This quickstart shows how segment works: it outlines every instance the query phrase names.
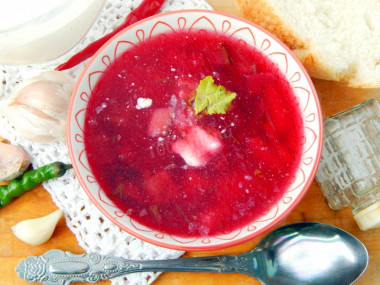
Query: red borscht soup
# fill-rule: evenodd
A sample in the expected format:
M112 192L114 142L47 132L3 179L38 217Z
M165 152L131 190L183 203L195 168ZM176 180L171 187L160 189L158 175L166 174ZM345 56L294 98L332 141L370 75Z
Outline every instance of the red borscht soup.
M268 212L271 207L279 201L294 179L301 158L303 137L303 123L297 101L289 84L276 65L260 51L241 40L202 30L189 32L175 31L151 38L127 50L108 66L92 92L86 112L84 135L86 152L91 169L105 194L112 200L117 207L138 222L153 229L169 234L186 237L213 236L228 233L252 222ZM195 113L193 104L198 84L207 77L230 92L237 93L224 114Z

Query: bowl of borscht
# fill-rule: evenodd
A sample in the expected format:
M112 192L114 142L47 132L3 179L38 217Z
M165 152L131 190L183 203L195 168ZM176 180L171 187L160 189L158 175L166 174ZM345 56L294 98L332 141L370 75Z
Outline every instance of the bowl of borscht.
M273 228L291 212L304 196L313 180L319 162L322 146L322 118L318 97L308 74L290 50L270 33L248 21L222 13L203 10L183 10L155 15L130 26L109 40L90 60L82 72L75 88L68 115L68 142L70 157L80 184L96 207L111 221L129 234L156 245L179 250L208 250L229 247L253 238Z

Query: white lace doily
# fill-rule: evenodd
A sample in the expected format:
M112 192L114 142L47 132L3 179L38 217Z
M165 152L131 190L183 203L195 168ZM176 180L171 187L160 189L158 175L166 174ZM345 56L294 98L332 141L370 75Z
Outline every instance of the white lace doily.
M144 242L129 235L110 222L90 201L81 187L72 169L62 177L45 182L43 186L51 195L54 202L64 212L67 225L76 236L80 246L89 252L119 256L129 259L159 259L176 258L183 254L183 252L166 249ZM110 32L122 22L126 15L142 1L128 0L107 0L99 17L83 40L72 50L67 54L56 60L42 64L25 66L0 66L0 100L6 99L11 95L16 85L27 78L38 75L44 71L51 70L93 41ZM69 162L68 148L64 140L49 144L43 144L33 143L20 139L8 121L0 113L0 136L6 138L13 144L22 146L30 154L34 168L56 161ZM191 8L206 9L212 9L205 0L167 0L161 11L167 11ZM151 284L160 273L136 273L113 279L111 284ZM84 66L84 62L68 71L74 78L78 77Z

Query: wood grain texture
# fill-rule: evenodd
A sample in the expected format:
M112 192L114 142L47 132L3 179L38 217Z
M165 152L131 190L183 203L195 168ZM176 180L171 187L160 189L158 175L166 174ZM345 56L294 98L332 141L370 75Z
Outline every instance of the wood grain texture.
M63 219L61 219L51 239L43 245L37 246L28 245L18 240L11 232L10 227L22 220L38 217L52 212L57 209L46 190L39 186L16 199L9 205L0 210L0 285L21 285L30 284L17 277L14 269L19 261L31 255L40 255L49 250L57 248L75 253L84 253L83 249L79 246L73 233L67 228ZM376 229L365 232L361 231L353 220L350 208L338 211L331 210L327 205L316 182L314 182L305 197L295 209L279 226L291 223L305 221L313 221L327 223L341 228L351 233L364 243L369 252L370 258L369 267L362 277L356 284L361 285L373 285L378 284L380 277L380 229ZM313 80L319 96L324 118L372 98L380 99L380 89L353 89L339 83L320 80ZM158 285L188 285L192 284L203 285L227 285L260 284L254 278L240 274L190 273L173 273L169 272L161 275L153 284ZM231 248L215 251L186 253L185 257L225 254L237 254L252 249L261 240L263 235L255 239ZM211 6L216 10L235 14L234 0L208 0ZM96 283L100 285L110 284L109 280Z

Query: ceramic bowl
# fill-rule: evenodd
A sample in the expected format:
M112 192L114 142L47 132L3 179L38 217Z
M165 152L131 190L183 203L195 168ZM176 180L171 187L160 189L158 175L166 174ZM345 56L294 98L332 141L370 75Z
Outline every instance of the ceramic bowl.
M256 237L274 227L288 215L302 199L313 181L321 155L323 133L322 118L318 97L311 80L303 67L291 51L281 42L267 31L243 19L218 12L202 10L183 10L158 15L148 18L133 25L122 31L105 44L90 60L81 74L74 91L68 115L68 143L71 160L75 171L81 185L91 200L104 215L123 230L136 237L156 245L179 250L210 250L229 247ZM143 41L158 34L174 30L191 30L202 29L215 30L223 34L227 37L234 36L261 50L265 54L279 67L292 87L301 108L304 124L304 143L301 161L294 180L283 196L271 209L268 213L256 220L230 233L220 236L192 238L184 238L163 233L139 224L117 208L104 194L89 167L83 141L83 129L86 107L92 90L96 84L103 72L112 61L132 45Z

